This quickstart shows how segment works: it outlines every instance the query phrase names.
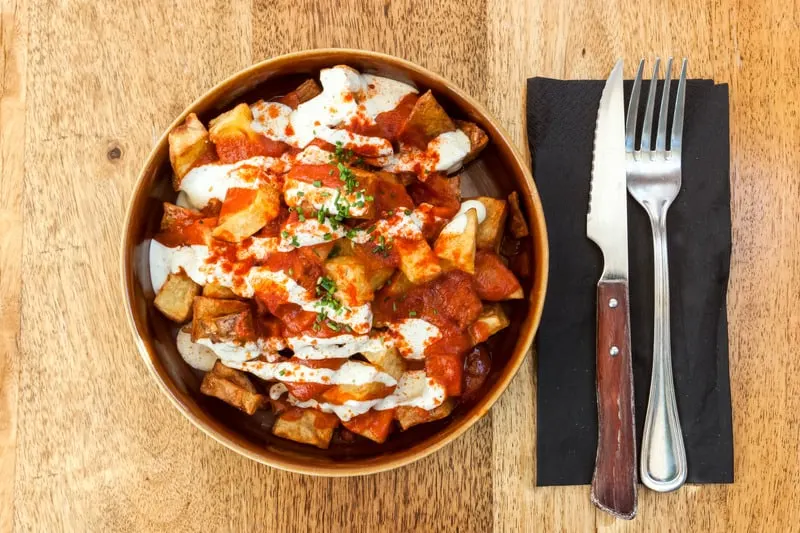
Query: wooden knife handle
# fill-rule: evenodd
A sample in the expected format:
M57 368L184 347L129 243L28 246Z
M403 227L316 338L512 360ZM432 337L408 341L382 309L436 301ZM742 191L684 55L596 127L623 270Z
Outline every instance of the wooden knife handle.
M636 452L632 370L630 339L629 290L627 281L600 281L597 285L597 389L599 437L591 495L593 503L602 509L620 518L631 519L636 515L637 501Z

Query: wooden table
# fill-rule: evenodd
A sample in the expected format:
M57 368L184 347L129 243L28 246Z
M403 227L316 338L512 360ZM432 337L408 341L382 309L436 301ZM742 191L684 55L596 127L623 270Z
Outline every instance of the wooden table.
M592 2L493 0L316 2L305 0L123 2L0 0L2 45L0 193L0 531L479 531L797 531L800 472L800 282L800 83L800 5L772 0L673 1L671 7L650 8L667 2L598 1ZM452 446L408 468L360 479L319 479L279 472L246 460L212 441L186 421L158 390L137 354L124 316L119 287L118 246L125 207L141 162L157 137L184 106L224 77L258 60L290 51L325 46L361 47L399 55L441 73L483 102L524 148L524 85L526 77L603 78L617 57L624 57L629 77L639 56L690 56L690 75L731 83L733 247L729 302L736 482L729 486L687 486L667 496L641 490L636 521L616 521L590 505L587 487L535 488L535 360L530 356L505 395L489 415Z

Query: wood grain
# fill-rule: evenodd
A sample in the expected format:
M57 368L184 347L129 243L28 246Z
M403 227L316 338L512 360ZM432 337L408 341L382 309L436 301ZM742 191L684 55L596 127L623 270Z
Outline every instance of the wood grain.
M623 0L533 2L509 0L396 1L319 3L308 0L119 2L2 0L2 91L0 95L0 521L0 531L266 531L789 531L796 527L796 488L800 483L800 361L794 348L800 344L800 187L796 176L800 164L799 1L679 0L659 7ZM592 508L588 487L535 488L535 360L531 356L492 413L453 445L419 463L394 472L357 479L317 479L270 470L229 452L193 428L156 389L134 349L119 301L117 251L124 208L142 159L160 132L185 105L221 79L256 60L288 51L323 46L359 47L396 54L444 74L484 103L524 149L524 81L529 76L604 78L616 57L624 57L629 77L639 56L690 56L690 75L731 83L733 255L728 309L734 418L736 483L729 486L688 486L667 496L640 490L638 518L620 522Z

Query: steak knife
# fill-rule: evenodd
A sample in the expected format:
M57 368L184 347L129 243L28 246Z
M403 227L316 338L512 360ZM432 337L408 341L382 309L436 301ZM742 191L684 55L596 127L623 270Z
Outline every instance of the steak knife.
M623 61L619 59L604 87L600 101L595 132L589 208L587 216L587 236L598 245L603 255L604 267L597 285L597 328L596 351L597 365L598 445L591 491L592 502L601 509L621 518L631 519L635 516L637 507L635 423L634 418L629 306L626 168L625 153L625 123L623 95Z

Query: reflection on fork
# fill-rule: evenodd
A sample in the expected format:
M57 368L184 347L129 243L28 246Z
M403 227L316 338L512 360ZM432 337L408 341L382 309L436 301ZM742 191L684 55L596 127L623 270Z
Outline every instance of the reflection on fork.
M683 59L675 106L669 145L667 150L667 129L672 63L672 57L667 62L654 148L651 135L660 61L656 59L648 94L639 149L636 149L636 128L644 61L640 62L630 98L626 127L626 166L628 191L646 211L651 221L654 251L654 328L653 365L641 456L640 470L642 482L650 489L661 492L675 490L686 481L687 465L684 444L677 409L672 371L670 329L669 282L666 228L666 214L681 187L681 156L687 61Z

